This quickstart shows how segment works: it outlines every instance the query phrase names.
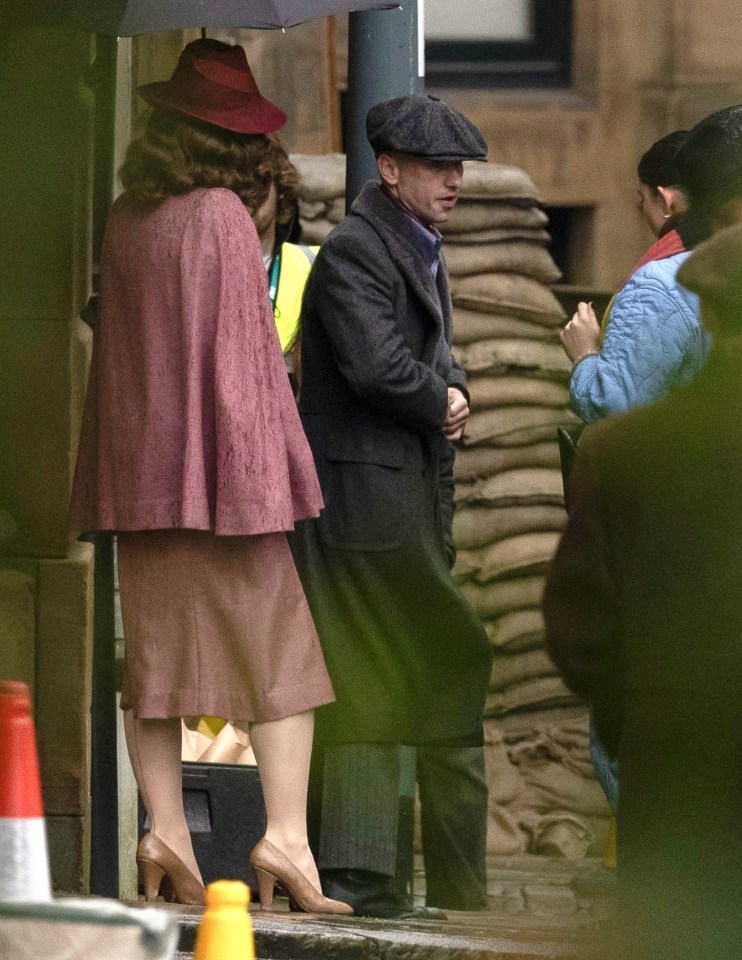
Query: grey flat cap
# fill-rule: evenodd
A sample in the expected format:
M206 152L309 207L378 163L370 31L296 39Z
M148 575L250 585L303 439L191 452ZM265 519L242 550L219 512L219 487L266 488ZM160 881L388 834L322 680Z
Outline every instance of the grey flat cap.
M436 97L425 94L413 94L387 100L373 106L368 112L366 120L367 138L376 155L391 150L442 161L485 160L488 147L476 126L461 113Z

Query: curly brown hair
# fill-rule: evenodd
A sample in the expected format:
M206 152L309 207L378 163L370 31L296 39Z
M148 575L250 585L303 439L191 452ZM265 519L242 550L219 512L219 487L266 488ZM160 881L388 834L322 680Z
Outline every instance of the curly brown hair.
M297 200L299 176L277 134L240 134L178 114L155 109L145 116L142 133L130 143L119 173L123 187L144 203L157 204L174 195L183 194L200 187L222 187L235 191L253 217L266 200L273 183L277 188L277 224L288 223L295 214Z

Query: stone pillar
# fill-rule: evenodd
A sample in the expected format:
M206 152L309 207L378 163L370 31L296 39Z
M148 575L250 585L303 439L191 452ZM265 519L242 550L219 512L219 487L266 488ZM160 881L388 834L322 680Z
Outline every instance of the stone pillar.
M4 637L12 626L13 646L0 646L0 675L21 677L33 686L46 810L49 817L53 879L56 887L72 892L85 890L87 829L89 814L89 722L92 633L92 548L69 540L68 503L86 377L90 334L78 318L90 286L92 146L93 97L84 80L92 59L93 43L90 35L63 30L5 30L0 68L0 183L0 418L0 509L8 513L15 525L0 548L0 632Z

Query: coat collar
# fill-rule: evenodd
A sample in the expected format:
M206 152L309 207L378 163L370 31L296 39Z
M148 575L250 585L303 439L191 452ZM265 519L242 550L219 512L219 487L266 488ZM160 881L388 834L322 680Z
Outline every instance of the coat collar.
M386 196L377 182L369 181L364 186L351 207L351 214L365 219L381 238L387 249L391 258L415 293L439 326L447 331L450 326L450 300L446 265L442 254L437 280L433 278L429 267L420 256L413 226L408 216L391 200Z

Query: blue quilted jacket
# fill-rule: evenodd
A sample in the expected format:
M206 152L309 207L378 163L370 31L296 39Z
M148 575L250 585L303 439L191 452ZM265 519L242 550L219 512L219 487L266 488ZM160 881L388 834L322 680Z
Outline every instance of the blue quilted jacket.
M690 253L683 252L667 258L650 262L636 271L612 301L599 355L589 356L579 361L573 370L570 383L570 395L573 408L586 421L590 422L662 399L675 387L687 384L704 363L710 346L710 337L700 326L698 297L676 282L676 271Z

